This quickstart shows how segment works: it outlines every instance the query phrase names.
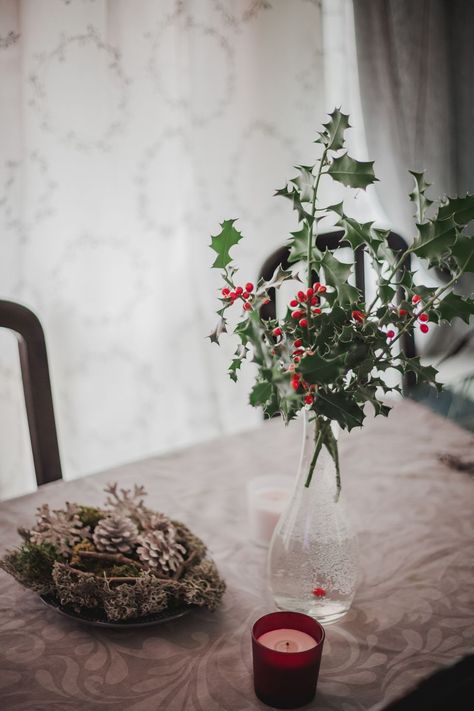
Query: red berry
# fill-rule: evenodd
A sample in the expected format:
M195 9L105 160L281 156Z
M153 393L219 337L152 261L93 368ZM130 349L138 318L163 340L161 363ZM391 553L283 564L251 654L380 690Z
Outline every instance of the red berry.
M262 303L265 305L269 303L270 303L271 299L268 297L264 299Z
M311 305L315 306L316 305L319 303L319 298L317 296L313 296L311 299Z
M299 326L302 328L306 328L308 326L308 322L306 318L302 318L299 322Z
M313 309L312 310L313 314L317 315L321 314L321 309L319 308L315 308Z
M276 337L282 336L282 331L280 327L273 328L272 335Z
M299 363L301 359L300 358L298 355L294 355L293 357L294 359L294 363Z
M421 313L418 318L422 322L428 322L429 320L429 315L426 313Z
M237 294L235 292L231 292L229 295L229 297L232 301L233 303L237 298Z
M320 285L318 289L318 293L325 293L327 291L327 287L324 285Z
M299 300L299 301L304 302L308 299L307 298L306 294L302 291L298 291L297 296Z
M251 292L253 291L254 287L254 286L251 282L247 282L245 286L245 290L250 293Z
M425 334L429 332L429 328L427 324L426 323L422 323L420 326L420 331Z
M386 337L390 339L394 338L395 334L396 333L392 330L388 330L386 333Z
M241 286L237 286L239 287L236 287L235 292L237 295L241 295L243 292L243 288Z
M302 346L302 339L296 339L294 342L295 349L296 348L298 348Z
M321 285L320 282L317 282L313 284L313 288L316 293L319 289Z
M352 318L358 322L361 323L363 322L365 318L365 314L359 310L355 310L353 311L352 312Z
M252 307L250 303L246 302L245 304L244 302L243 309L246 311L252 310Z
M414 296L413 294L412 300L411 300L413 304L416 304L420 302L422 297L416 294Z
M309 298L313 296L314 292L314 289L310 287L309 287L306 292L306 296Z
M405 316L409 313L408 312L406 309L401 308L399 310L399 315L401 316Z
M309 405L313 404L314 399L312 395L309 394L305 396L304 400L305 404Z
M294 390L297 391L299 387L299 380L294 379L291 381L291 385Z
M249 293L247 291L243 291L242 296L242 298L246 300L247 299L249 298Z
M226 287L224 288L223 288L221 292L223 297L225 298L229 297L230 293L230 289Z
M313 595L315 595L317 597L324 597L326 594L326 592L324 588L320 587L317 587L313 589Z
M297 349L293 351L293 356L297 355L301 355L303 353L303 349L299 348L297 348Z
M290 307L297 307L299 304L300 303L296 300L294 299L290 301Z
M297 319L301 318L304 312L300 310L295 310L297 311L292 312L291 317L296 320Z

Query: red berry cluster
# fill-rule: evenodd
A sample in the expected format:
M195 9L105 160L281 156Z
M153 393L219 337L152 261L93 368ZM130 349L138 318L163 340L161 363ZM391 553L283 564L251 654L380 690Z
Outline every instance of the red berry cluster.
M221 291L222 297L227 300L231 300L230 301L232 305L236 300L240 299L244 302L243 304L243 308L246 312L252 310L252 304L248 301L253 299L252 293L254 289L254 286L251 282L245 283L245 287L240 286L236 286L232 292L228 287L224 287Z
M309 385L302 377L300 373L295 372L294 367L296 366L292 365L289 368L289 372L292 373L291 378L291 385L293 389L297 393L300 389L306 392L304 399L305 404L312 405L314 401L314 397L313 394L317 386L313 385Z
M414 294L412 298L412 304L417 308L419 304L420 311L417 316L418 320L420 324L420 331L425 334L429 332L429 327L426 322L429 322L429 315L421 310L422 308L421 304L422 298L419 294Z
M313 287L308 287L305 291L301 290L297 292L296 297L289 302L290 308L295 309L291 313L291 317L298 322L298 326L304 329L308 328L308 321L307 317L309 307L313 315L318 315L321 313L321 309L319 308L320 298L317 294L324 294L327 290L326 286L318 282L314 282Z

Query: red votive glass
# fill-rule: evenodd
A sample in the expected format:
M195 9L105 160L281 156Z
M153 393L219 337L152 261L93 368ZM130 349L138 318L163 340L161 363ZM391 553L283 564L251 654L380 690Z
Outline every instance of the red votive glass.
M281 611L265 615L255 622L252 631L252 639L254 686L257 697L265 704L281 709L294 709L309 703L315 696L325 634L323 627L314 619L302 613ZM271 642L275 649L265 645L272 636L266 633L278 631L275 638L281 637L281 641ZM314 642L314 646L304 649L312 642L304 635L309 635ZM284 641L286 636L285 631L288 631L288 642ZM303 651L292 651L300 646Z

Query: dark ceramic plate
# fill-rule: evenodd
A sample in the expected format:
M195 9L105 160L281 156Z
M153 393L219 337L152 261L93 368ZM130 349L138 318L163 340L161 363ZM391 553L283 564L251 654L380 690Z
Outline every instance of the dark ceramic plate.
M133 629L150 626L166 622L182 617L191 611L193 607L185 607L170 609L164 611L156 614L128 620L114 622L107 619L103 611L91 609L84 610L79 613L72 608L60 605L59 601L52 596L42 594L41 599L45 605L54 609L61 614L69 618L82 623L104 628L113 629Z

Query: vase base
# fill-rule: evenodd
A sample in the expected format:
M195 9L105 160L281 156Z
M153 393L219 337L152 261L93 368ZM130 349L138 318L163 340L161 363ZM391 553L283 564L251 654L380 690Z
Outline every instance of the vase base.
M331 624L342 619L348 613L350 608L347 604L336 601L324 601L326 602L313 604L307 600L302 600L298 601L293 598L274 598L275 604L279 610L288 610L302 613L314 618L321 624L326 625Z

